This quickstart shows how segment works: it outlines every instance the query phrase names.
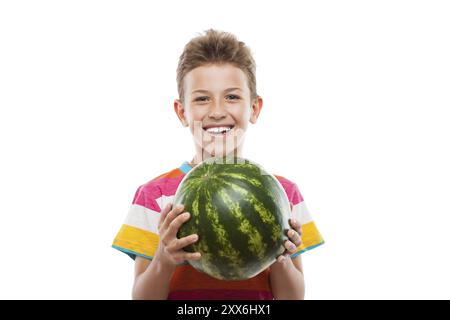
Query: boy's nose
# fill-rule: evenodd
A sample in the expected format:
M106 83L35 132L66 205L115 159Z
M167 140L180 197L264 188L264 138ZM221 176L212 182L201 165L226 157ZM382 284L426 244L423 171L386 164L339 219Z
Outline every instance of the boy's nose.
M224 107L219 104L216 104L213 108L209 114L209 117L212 118L216 119L220 119L224 117L226 117L226 112Z

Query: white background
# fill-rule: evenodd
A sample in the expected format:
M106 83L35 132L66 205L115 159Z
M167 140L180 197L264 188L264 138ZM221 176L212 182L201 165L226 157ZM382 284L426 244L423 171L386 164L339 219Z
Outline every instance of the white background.
M258 123L249 127L243 155L296 182L327 244L303 254L307 299L449 299L450 155L449 151L450 65L450 7L447 1L224 1L1 1L0 6L0 227L0 299L130 299L135 266L129 257L110 247L121 225L138 186L194 157L194 146L188 129L181 126L172 109L176 97L176 66L183 47L190 39L209 28L232 32L252 49L257 65L257 89L265 103Z

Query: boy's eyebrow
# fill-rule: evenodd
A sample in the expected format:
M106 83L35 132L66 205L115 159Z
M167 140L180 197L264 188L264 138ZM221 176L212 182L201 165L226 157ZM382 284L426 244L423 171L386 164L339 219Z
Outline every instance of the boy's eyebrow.
M199 89L191 92L193 93L191 94L196 93L211 93L207 90ZM238 90L242 91L241 88L237 87L233 87L229 88L223 91L226 92L236 90Z

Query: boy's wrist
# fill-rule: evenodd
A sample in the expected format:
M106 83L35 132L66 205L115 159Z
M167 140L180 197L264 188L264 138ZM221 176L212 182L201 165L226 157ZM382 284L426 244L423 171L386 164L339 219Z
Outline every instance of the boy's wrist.
M153 260L152 263L155 262L157 266L156 266L160 272L168 273L171 275L175 272L176 266L166 257L158 250L157 250Z

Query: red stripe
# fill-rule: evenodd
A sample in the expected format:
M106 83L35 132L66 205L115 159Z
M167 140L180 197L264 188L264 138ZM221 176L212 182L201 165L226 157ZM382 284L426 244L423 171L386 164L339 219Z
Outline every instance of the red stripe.
M203 290L218 290L241 291L243 288L248 291L270 291L269 274L269 269L263 270L261 273L254 277L246 280L236 281L226 281L213 278L204 273L198 271L190 265L185 265L177 267L172 277L170 285L170 292L180 291Z
M187 291L174 291L169 294L168 300L273 300L273 296L271 292L265 291L256 291L242 290L238 291L234 290L191 290Z

